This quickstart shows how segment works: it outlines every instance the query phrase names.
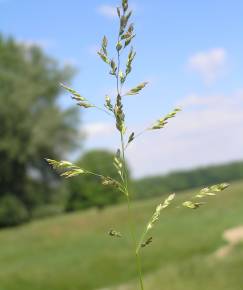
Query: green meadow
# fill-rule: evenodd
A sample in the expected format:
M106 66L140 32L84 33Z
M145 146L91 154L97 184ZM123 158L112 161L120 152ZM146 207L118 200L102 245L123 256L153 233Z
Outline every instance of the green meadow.
M132 255L127 222L127 206L123 204L100 211L93 210L36 221L20 227L0 231L0 290L91 290L95 289L130 290L137 290L137 283L135 263ZM224 230L238 226L243 225L243 182L236 182L228 189L214 197L210 197L207 204L196 210L181 208L181 203L197 191L195 190L179 193L173 205L162 213L159 221L153 231L153 245L142 249L144 278L146 290L243 290L243 244L237 244L228 255L222 258L216 258L215 251L227 243L222 238ZM138 236L145 225L162 197L134 203L134 224ZM114 229L122 233L122 238L113 238L108 235L109 229Z

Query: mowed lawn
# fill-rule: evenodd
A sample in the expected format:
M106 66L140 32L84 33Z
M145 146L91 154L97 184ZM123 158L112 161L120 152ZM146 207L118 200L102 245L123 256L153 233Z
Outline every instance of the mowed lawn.
M0 231L0 290L75 290L112 289L137 290L136 268L129 238L128 216L125 204L99 211L93 210L37 221L18 228ZM184 209L179 205L197 190L178 194L174 205L164 211L152 233L153 243L142 250L143 262L143 269L147 290L243 290L243 244L237 245L229 255L221 259L215 258L214 252L225 243L222 238L223 231L243 224L243 182L237 182L216 197L209 198L209 203L197 210ZM159 198L134 203L134 224L136 228L137 235L141 232L160 200ZM112 238L107 233L110 229L114 229L122 233L123 238Z

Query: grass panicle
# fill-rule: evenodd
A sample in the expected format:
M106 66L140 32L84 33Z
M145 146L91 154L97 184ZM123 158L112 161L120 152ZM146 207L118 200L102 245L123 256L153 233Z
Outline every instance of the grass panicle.
M134 249L134 255L136 260L140 289L144 290L140 252L140 249L146 247L152 243L153 238L147 235L159 220L162 211L170 206L176 195L172 194L156 207L155 211L146 226L138 242L136 240L133 219L133 212L131 204L131 195L125 159L125 151L129 144L135 140L139 136L143 133L150 130L156 130L164 128L171 118L174 118L181 109L176 108L164 117L159 119L151 126L136 135L133 131L128 137L125 112L123 104L123 96L133 96L138 94L147 86L148 82L143 82L123 93L123 87L126 82L128 75L132 72L133 64L136 54L132 44L135 34L134 24L130 20L133 12L129 8L128 0L122 0L121 7L117 7L117 15L119 19L119 25L117 39L114 45L115 56L111 56L108 50L109 40L105 35L101 42L101 46L98 54L102 61L108 66L110 75L115 78L116 92L113 97L106 95L105 100L104 109L94 105L73 89L62 84L61 85L73 98L81 108L95 108L104 112L114 117L116 127L120 136L120 148L118 149L113 162L119 176L119 181L107 176L103 176L101 173L93 172L83 169L67 161L58 161L47 159L47 162L55 169L61 171L61 176L68 178L84 174L88 174L96 176L101 179L101 183L105 186L111 186L115 188L126 196L130 229L130 236L132 240ZM205 202L198 202L193 199L198 198L203 198L214 195L219 192L226 189L229 185L225 183L204 188L195 196L190 200L182 202L183 207L191 209L197 209ZM113 237L121 237L120 233L114 230L110 230L109 235ZM123 65L122 63L121 54L127 53L126 61ZM126 51L128 46L130 46L129 52Z

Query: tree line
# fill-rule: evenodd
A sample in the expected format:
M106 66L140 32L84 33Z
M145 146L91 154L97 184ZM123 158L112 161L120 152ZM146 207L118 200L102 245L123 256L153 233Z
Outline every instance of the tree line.
M183 171L177 171L167 174L163 176L158 176L146 177L133 181L136 198L140 199L152 197L171 192L184 190L198 187L207 186L217 183L226 182L224 181L230 182L243 179L243 162L241 161L218 165L214 165Z

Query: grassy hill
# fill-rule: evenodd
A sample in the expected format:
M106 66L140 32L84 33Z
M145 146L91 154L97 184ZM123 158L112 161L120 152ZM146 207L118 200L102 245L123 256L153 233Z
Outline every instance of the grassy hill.
M129 241L125 235L128 231L126 205L119 205L100 212L93 210L82 213L61 216L32 223L18 228L0 231L0 290L72 290L113 289L136 290L136 274L134 261L131 255ZM154 240L152 245L143 250L143 268L145 276L145 282L149 290L158 290L162 289L171 290L242 290L243 280L243 245L238 245L229 256L222 259L216 259L213 254L223 244L222 233L226 229L243 224L243 182L233 183L231 188L221 193L215 198L211 198L209 204L196 211L176 207L193 192L187 192L179 195L174 207L164 211L159 222L153 232ZM134 206L134 218L139 233L159 202L159 198L138 202ZM112 228L123 233L123 239L114 239L108 236L107 231ZM121 288L116 287L123 284Z

